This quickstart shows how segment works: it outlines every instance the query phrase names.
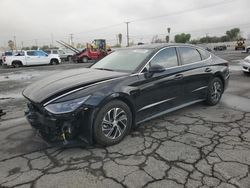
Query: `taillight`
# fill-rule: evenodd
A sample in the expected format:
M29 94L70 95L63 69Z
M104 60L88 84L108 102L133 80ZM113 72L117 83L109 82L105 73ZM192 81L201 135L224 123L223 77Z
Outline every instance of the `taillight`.
M3 57L3 62L7 61L6 60L6 56Z

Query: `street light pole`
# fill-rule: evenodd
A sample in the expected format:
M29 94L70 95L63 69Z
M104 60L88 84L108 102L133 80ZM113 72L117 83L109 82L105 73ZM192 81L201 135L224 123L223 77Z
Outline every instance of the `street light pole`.
M129 47L129 23L131 22L125 22L127 26L127 47Z
M70 41L72 47L73 45L73 34L70 34Z

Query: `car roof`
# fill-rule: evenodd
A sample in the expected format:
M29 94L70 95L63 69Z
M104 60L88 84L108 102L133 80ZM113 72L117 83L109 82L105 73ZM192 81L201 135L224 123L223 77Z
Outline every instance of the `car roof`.
M191 44L177 43L159 43L155 44L148 44L133 46L132 47L124 48L125 49L149 49L156 50L166 47L172 47L170 46L179 47L177 46L184 47L182 46L190 47L201 48L199 47Z

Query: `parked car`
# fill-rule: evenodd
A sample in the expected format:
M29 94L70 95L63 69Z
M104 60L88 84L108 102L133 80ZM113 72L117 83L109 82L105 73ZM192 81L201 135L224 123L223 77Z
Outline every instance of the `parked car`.
M28 109L26 115L32 127L37 130L42 137L49 142L61 142L65 144L71 143L75 141L86 141L91 144L96 143L105 146L116 144L122 140L130 131L131 129L144 122L164 114L190 105L199 102L204 101L209 105L216 105L220 100L224 91L228 87L229 75L228 62L201 48L192 45L178 44L158 44L156 45L140 45L135 47L118 50L115 51L98 62L91 67L65 71L59 74L53 75L37 82L27 87L23 92L24 97L28 100Z
M61 61L61 60L58 55L52 54L48 55L48 54L42 51L38 50L31 50L27 51L23 51L16 54L12 56L6 56L6 57L3 62L3 65L11 66L13 67L17 67L33 65L41 65L50 64L55 65L60 63Z
M71 61L71 59L74 53L73 52L71 53L65 51L60 49L48 49L43 51L46 52L48 54L58 54L61 60L64 61Z
M214 47L214 51L220 51L227 50L227 46L225 45L219 45L221 46L216 46Z
M1 55L0 60L0 65L2 65L4 60L5 60L6 56L12 56L13 54L13 52L11 51L5 51L7 52L3 52Z
M250 56L248 56L243 60L242 64L241 62L243 72L249 74L250 72Z

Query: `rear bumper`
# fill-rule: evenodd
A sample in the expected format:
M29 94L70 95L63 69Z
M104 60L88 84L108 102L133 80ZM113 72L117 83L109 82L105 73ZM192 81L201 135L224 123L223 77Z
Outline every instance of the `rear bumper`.
M75 113L71 113L60 115L55 115L49 114L44 111L38 107L31 103L28 103L28 109L25 113L26 117L30 124L37 132L40 137L44 140L51 145L53 144L60 145L66 145L83 143L92 144L92 134L88 118L89 111L79 111Z

